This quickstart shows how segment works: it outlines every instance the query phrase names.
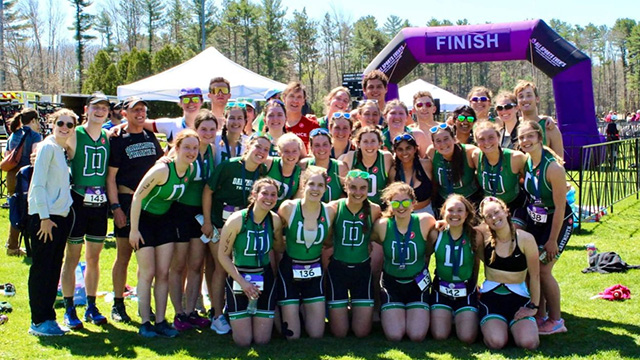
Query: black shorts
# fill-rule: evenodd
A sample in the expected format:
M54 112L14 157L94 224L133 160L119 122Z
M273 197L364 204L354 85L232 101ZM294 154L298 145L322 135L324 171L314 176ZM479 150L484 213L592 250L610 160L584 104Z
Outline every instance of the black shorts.
M106 237L108 221L107 220L108 210L107 203L98 207L94 207L84 206L84 197L74 191L71 191L73 202L70 212L70 221L71 227L70 234L67 241L70 244L82 244L86 234L86 240L90 242L103 243Z
M175 220L177 228L178 239L177 242L188 242L193 238L199 239L202 235L201 226L195 218L195 216L202 213L202 208L198 206L191 206L177 202L173 202L170 212Z
M283 306L297 304L302 300L303 304L325 301L324 291L323 287L325 274L323 270L321 276L315 277L308 280L304 280L298 281L293 279L293 271L292 267L294 262L285 252L278 266L278 277L276 281L278 300L278 305ZM322 261L318 259L315 261L294 261L300 264L307 264Z
M145 243L140 242L139 248L148 247L155 247L170 243L177 241L177 231L175 223L171 217L170 213L159 215L152 214L146 211L142 210L140 215L139 224L139 230Z
M121 238L129 238L130 230L130 211L133 195L134 194L124 194L120 193L118 196L118 200L122 210L125 213L127 220L126 226L122 228L118 228L114 223L114 236Z
M347 264L332 257L328 265L327 270L326 295L329 308L343 308L347 307L350 297L352 306L367 307L372 307L374 303L373 298L373 286L371 270L371 260L369 259L363 263L355 264Z
M439 291L439 279L436 277L431 287L430 302L431 306L431 310L440 309L449 310L455 315L465 311L478 312L478 304L476 287L467 285L467 295L462 297L451 297Z
M499 294L492 290L488 292L479 294L479 303L480 325L491 319L498 319L503 321L511 327L516 321L514 321L514 316L518 310L529 302L530 298L519 295L510 291L508 294L503 295ZM523 319L531 320L535 321L534 317L528 317Z
M430 307L428 302L429 294L428 288L424 291L420 290L418 285L413 278L403 279L396 278L383 272L381 283L381 311L392 309L423 309L428 311Z
M512 222L518 225L523 228L527 227L526 226L528 215L525 207L526 205L526 196L524 190L521 190L517 198L510 202L507 206L510 212L512 218Z
M551 231L551 226L553 214L547 214L547 223L538 223L532 220L527 213L527 222L526 231L532 234L534 237L538 246L544 246L548 239ZM559 255L563 252L568 242L573 230L573 213L571 207L567 204L565 208L565 212L559 235L557 240Z
M233 284L234 280L228 276L225 283L226 301L226 305L230 320L235 320L252 316L264 318L274 318L276 303L275 278L270 263L261 269L247 269L237 268L241 274L248 273L262 273L263 277L263 289L258 299L257 310L254 315L247 313L248 299L244 293L237 293L233 291Z

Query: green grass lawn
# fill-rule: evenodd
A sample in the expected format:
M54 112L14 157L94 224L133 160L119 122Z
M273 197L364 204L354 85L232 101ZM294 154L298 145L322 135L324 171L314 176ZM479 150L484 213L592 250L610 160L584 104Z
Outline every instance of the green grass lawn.
M617 204L615 213L607 216L598 223L583 224L583 234L573 236L555 271L562 291L563 314L569 332L541 338L541 347L535 351L524 351L511 346L502 351L488 351L480 341L469 347L454 338L442 342L428 338L422 343L412 343L406 340L400 343L387 342L379 325L374 326L374 332L366 339L347 338L339 341L328 334L324 339L314 340L306 338L293 342L288 342L276 335L269 345L245 349L236 347L230 336L220 336L209 330L201 332L188 332L175 339L144 339L137 334L138 317L133 325L109 324L103 327L85 324L85 329L60 338L38 338L27 334L30 318L27 291L29 260L14 258L1 254L0 283L12 282L17 288L17 295L11 299L0 296L0 301L10 301L14 308L8 323L0 326L0 359L42 358L49 359L78 357L89 358L217 358L252 359L263 358L286 359L428 359L561 358L573 359L580 358L599 359L640 358L640 307L636 298L640 285L640 270L633 270L625 274L582 274L581 270L587 266L585 244L595 243L601 251L617 251L629 264L640 264L639 238L639 223L640 203L633 197ZM632 299L624 302L612 302L589 298L607 287L618 283L628 286L632 292ZM115 253L114 242L109 240L103 253L100 290L109 291L111 287L110 272ZM6 240L8 210L1 209L0 214L0 236ZM128 284L135 284L135 260L131 261ZM107 314L111 305L98 298L98 306ZM128 300L127 305L130 314L136 314L136 303ZM62 319L63 310L58 308L58 320ZM173 318L172 308L169 304L169 318Z

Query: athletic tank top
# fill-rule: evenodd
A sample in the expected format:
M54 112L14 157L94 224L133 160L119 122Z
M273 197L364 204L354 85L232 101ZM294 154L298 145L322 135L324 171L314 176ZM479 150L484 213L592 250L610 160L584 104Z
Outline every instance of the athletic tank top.
M529 194L529 203L534 203L539 198L543 206L549 208L554 208L553 195L551 186L546 179L546 174L549 164L556 161L552 154L543 149L540 163L535 168L533 167L531 158L529 157L525 165L525 172L524 189Z
M400 234L397 229L396 221L393 217L388 219L386 233L383 243L384 260L383 269L385 273L398 278L412 278L424 269L425 263L426 242L421 232L418 215L412 214L409 228L406 234Z
M321 255L323 243L330 230L328 215L324 203L317 220L318 224L316 230L308 231L304 229L304 219L301 206L301 199L296 199L295 209L291 214L285 234L286 238L286 251L289 257L296 260L311 260L318 259Z
M333 257L337 260L351 264L361 263L365 261L369 258L369 249L370 237L373 224L371 218L370 209L368 215L365 215L363 208L354 214L349 209L346 204L346 199L339 199L336 218L334 222L333 241L333 246L334 250ZM366 223L366 231L364 228Z
M369 173L369 187L368 196L369 200L381 206L381 195L382 191L386 186L387 176L384 160L384 154L379 149L376 160L372 166L368 168L364 165L362 161L358 161L357 155L360 150L357 150L353 157L351 169L361 170Z
M517 198L520 191L519 174L514 174L511 166L511 162L513 151L509 149L501 149L500 159L495 165L491 165L488 161L486 156L481 151L478 160L478 168L476 173L478 182L483 189L485 196L495 196L502 200L508 204Z
M492 263L490 259L495 247L489 242L484 244L484 250L485 266L489 267L493 269L511 272L519 272L527 269L527 263L526 256L521 251L518 245L517 234L514 240L515 244L515 248L509 256L504 258L495 253L495 258Z
M323 196L322 201L326 203L335 200L342 198L344 194L344 192L339 179L339 167L338 160L333 159L329 159L329 165L327 170L328 180L327 188ZM315 158L311 158L308 163L308 165L316 165Z
M475 258L470 240L465 232L459 239L454 240L450 235L449 229L447 229L440 233L436 241L434 250L436 263L436 275L441 279L447 282L460 282L469 280L473 274Z
M297 165L295 166L292 175L286 178L282 173L282 159L279 157L274 157L271 168L269 170L266 175L267 176L275 180L279 185L278 196L278 200L274 209L280 208L279 207L284 200L292 199L298 190L301 168Z
M241 230L237 235L233 247L233 261L236 266L253 268L262 267L270 263L269 253L272 249L274 240L272 212L268 213L261 224L255 224L253 217L253 211L248 209L241 210L243 222Z
M79 194L85 196L86 187L97 186L105 188L110 150L110 144L105 130L101 129L101 133L98 139L94 141L86 131L85 126L78 126L76 129L76 151L74 157L71 162L71 171L73 183L72 186L73 190Z
M182 177L178 177L175 167L175 162L172 162L167 165L169 169L169 175L167 181L161 185L156 185L146 197L142 201L142 210L146 211L152 214L159 215L165 214L169 209L172 203L184 195L192 171L189 168Z
M177 202L191 206L202 206L202 193L205 185L208 179L212 174L215 167L215 159L214 159L212 147L208 146L204 156L199 155L193 165L193 171L191 180L188 184L185 193Z
M455 183L453 183L451 164L437 151L435 152L433 160L433 167L436 181L438 185L438 193L443 199L447 198L449 194L453 193L468 197L476 192L479 187L475 178L475 171L468 164L466 153L466 144L459 144L462 148L463 168L463 173L459 181Z
M548 146L546 135L546 123L547 117L545 117L538 120L538 123L542 129L542 142L543 144Z

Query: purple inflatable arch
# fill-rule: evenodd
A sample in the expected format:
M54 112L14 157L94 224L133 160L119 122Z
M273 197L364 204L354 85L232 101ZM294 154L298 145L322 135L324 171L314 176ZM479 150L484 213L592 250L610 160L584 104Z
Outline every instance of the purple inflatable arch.
M580 167L580 147L584 145L599 142L600 138L597 127L592 84L591 59L560 36L542 20L534 20L520 22L463 26L454 26L406 28L401 31L366 68L365 73L378 68L390 78L387 96L390 99L398 97L398 83L420 63L452 63L527 60L552 78L558 124L563 135L567 168L576 169Z

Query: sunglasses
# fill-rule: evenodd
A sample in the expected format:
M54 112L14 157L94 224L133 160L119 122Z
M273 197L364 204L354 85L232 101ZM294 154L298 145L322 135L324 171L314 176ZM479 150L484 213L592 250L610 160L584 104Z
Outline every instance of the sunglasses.
M480 96L482 97L473 97L469 100L472 102L485 102L489 100L489 98L485 96Z
M215 87L211 89L210 88L210 93L214 95L217 94L225 94L223 95L229 94L230 90L229 88L225 87Z
M447 124L445 123L441 123L441 124L431 127L429 131L431 132L429 133L435 134L438 130L442 129L446 129L447 128Z
M429 108L433 106L434 105L430 102L428 102L422 103L423 102L419 102L414 105L418 108L422 108L424 106L427 108Z
M456 118L461 122L464 122L465 120L471 123L475 121L475 117L471 116L468 116L460 115Z
M329 131L323 128L316 128L309 133L309 136L313 138L314 137L318 135L323 135L330 136Z
M368 179L369 177L369 173L359 170L352 170L348 172L346 176L350 178L355 178Z
M246 103L240 102L229 102L231 103L227 103L227 106L226 104L225 109L229 109L235 107L239 107L245 109L246 109L247 106Z
M393 139L393 143L397 143L403 141L411 141L415 142L416 141L414 137L410 134L408 133L404 133L397 136Z
M497 111L510 110L517 106L517 105L513 103L508 103L510 104L502 105L497 105L495 108Z
M66 128L72 129L75 125L75 124L71 122L67 122L60 120L56 122L56 124L58 127L62 127L66 125L68 127Z
M363 106L369 103L373 103L377 105L378 104L378 100L374 99L368 99L366 100L362 100L358 102L358 106Z
M412 200L408 199L400 201L394 200L390 201L391 206L393 209L397 209L401 206L404 208L408 208L411 206L412 202Z
M346 113L336 112L337 113L333 113L332 118L335 119L343 118L348 120L351 119L351 115L350 113Z
M192 103L197 104L201 102L201 98L199 96L195 96L193 97L183 97L182 96L181 101L183 104L187 104Z

